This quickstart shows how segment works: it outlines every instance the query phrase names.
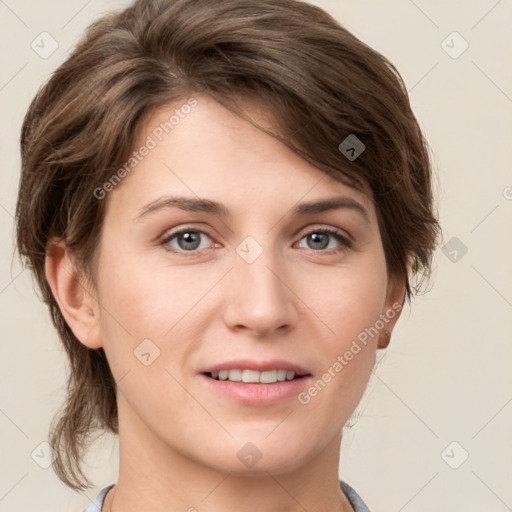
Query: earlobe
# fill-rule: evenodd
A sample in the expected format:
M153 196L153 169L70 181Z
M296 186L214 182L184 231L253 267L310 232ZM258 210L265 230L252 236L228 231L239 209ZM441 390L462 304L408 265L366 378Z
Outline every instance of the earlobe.
M391 332L389 328L385 328L379 335L378 344L378 348L381 349L387 348L390 342L391 338Z
M387 297L381 317L385 323L385 327L380 331L378 342L378 348L381 349L387 348L390 342L393 329L400 316L404 306L405 300L406 284L405 279L396 277L391 279L389 283Z
M98 302L93 295L92 287L86 285L87 281L82 272L77 269L64 240L51 241L46 254L45 267L46 278L50 286L53 295L66 322L78 340L83 344L92 349L96 349L103 346L99 332Z

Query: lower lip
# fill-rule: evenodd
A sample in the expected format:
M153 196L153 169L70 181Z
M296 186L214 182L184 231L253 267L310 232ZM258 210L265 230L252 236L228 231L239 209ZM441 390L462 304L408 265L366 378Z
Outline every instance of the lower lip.
M199 375L210 389L220 394L224 395L233 399L244 405L259 406L267 406L281 403L297 396L309 383L312 377L306 376L296 379L288 381L280 381L271 384L234 382L227 380L215 380L203 374Z

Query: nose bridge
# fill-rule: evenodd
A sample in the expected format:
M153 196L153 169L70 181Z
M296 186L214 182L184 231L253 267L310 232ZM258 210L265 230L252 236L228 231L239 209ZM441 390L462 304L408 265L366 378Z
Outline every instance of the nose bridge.
M286 283L283 273L283 263L278 251L274 251L268 244L261 243L252 237L246 237L236 249L236 256L230 284L233 288L230 294L230 303L227 307L226 322L231 326L243 326L259 334L268 333L281 327L292 325L296 320L296 313L293 301L293 295Z

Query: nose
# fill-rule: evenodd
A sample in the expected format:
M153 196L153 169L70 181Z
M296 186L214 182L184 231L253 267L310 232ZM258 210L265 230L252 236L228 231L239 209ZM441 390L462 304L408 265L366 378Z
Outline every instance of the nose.
M224 314L224 321L229 328L237 331L245 330L257 337L268 337L277 332L283 333L293 329L297 322L298 317L297 304L298 299L293 290L294 286L289 277L283 270L283 265L278 263L276 259L266 255L271 251L264 251L254 262L248 263L236 255L235 268L231 271L227 285L229 289L227 304Z

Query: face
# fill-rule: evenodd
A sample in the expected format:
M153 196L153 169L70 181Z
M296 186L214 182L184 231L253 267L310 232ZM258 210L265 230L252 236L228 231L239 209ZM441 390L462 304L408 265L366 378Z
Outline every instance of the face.
M210 467L235 472L271 471L276 474L299 467L320 454L335 439L360 400L373 367L379 336L398 319L397 299L401 305L403 288L390 282L372 198L328 176L273 139L207 97L197 95L197 106L159 141L153 131L172 116L173 108L159 110L147 120L136 147L146 144L149 136L156 143L118 186L107 194L107 209L98 256L97 299L101 305L96 312L98 322L88 341L103 346L118 386L118 401L121 429L130 422L130 433L162 453L173 452ZM247 380L275 380L294 368L295 378L274 383L236 382L243 376ZM247 371L227 373L233 381L212 379L222 368ZM261 460L253 468L244 457L260 453ZM311 205L335 199L330 209Z

